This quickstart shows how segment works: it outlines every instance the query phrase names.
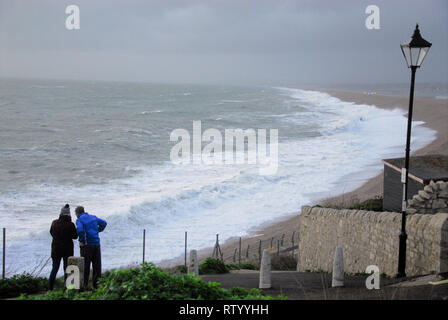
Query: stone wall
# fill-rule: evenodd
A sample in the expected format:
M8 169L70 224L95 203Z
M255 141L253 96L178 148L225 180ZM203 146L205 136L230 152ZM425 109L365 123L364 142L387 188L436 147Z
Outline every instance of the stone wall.
M436 181L438 182L431 181L430 184L426 185L423 190L421 190L408 201L408 205L407 212L412 214L416 213L427 214L432 214L442 212L448 212L448 183L443 181Z
M381 272L393 277L397 272L399 235L401 227L401 213L387 212L376 212L352 210L341 210L325 208L304 206L300 214L299 231L298 271L322 271L331 272L336 245L342 247L346 273L358 273L365 272L367 265L377 265ZM448 213L438 213L429 215L415 214L408 216L406 227L408 236L407 247L406 272L408 276L417 275L448 272Z

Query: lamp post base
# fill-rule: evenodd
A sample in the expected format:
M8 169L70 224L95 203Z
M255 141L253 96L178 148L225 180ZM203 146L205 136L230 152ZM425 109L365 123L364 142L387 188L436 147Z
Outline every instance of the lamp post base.
M406 263L406 247L407 235L406 233L402 231L399 236L399 256L398 267L398 271L396 275L397 278L402 278L406 277L405 269Z

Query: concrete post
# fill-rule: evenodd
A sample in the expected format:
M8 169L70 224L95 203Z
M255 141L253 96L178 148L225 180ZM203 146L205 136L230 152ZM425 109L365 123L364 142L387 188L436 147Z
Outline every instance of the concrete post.
M2 260L2 279L5 279L6 275L6 268L5 264L6 252L6 228L3 228L3 241Z
M343 255L343 251L341 247L336 247L334 258L333 266L332 281L332 287L340 287L344 286L344 268Z
M270 254L269 249L264 249L261 261L260 269L259 288L262 289L266 289L271 288L271 265Z
M78 287L78 285L74 282L79 281L79 289L80 288L84 288L84 257L80 257L70 256L72 257L68 257L67 268L70 272L68 274L67 282L74 285L76 287ZM77 271L73 272L72 269L79 270L79 274ZM65 273L68 270L64 270Z
M188 273L191 273L197 276L198 274L199 276L199 267L197 255L197 251L195 250L191 250L190 253L190 263L188 269Z

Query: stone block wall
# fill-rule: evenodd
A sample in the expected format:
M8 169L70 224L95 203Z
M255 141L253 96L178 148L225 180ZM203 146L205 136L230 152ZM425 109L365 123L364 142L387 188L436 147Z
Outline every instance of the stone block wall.
M448 183L443 181L436 181L438 182L431 181L430 184L426 185L423 190L421 190L408 201L407 213L413 214L415 213L428 214L432 214L442 212L448 212Z
M341 210L326 208L304 206L301 211L299 227L298 271L321 271L332 272L332 268L335 248L340 245L343 249L344 264L346 273L364 273L368 265L377 265L381 272L393 277L397 272L399 235L401 227L401 213L389 212L378 212L351 210ZM408 237L407 244L406 272L408 276L448 272L448 213L439 213L435 214L418 214L408 215L406 224Z

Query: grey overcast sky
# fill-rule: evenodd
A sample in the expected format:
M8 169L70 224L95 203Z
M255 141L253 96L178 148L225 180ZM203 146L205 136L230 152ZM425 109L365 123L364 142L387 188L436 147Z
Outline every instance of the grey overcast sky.
M399 44L409 40L417 22L420 26L422 37L434 43L418 74L419 82L448 82L448 0L368 0L176 0L53 0L44 1L0 0L0 77L143 81L170 83L204 83L276 85L376 83L401 83L409 81L409 71L406 67ZM65 7L74 3L80 7L80 30L69 31L65 27ZM380 8L380 30L369 30L365 27L366 7L373 4Z

